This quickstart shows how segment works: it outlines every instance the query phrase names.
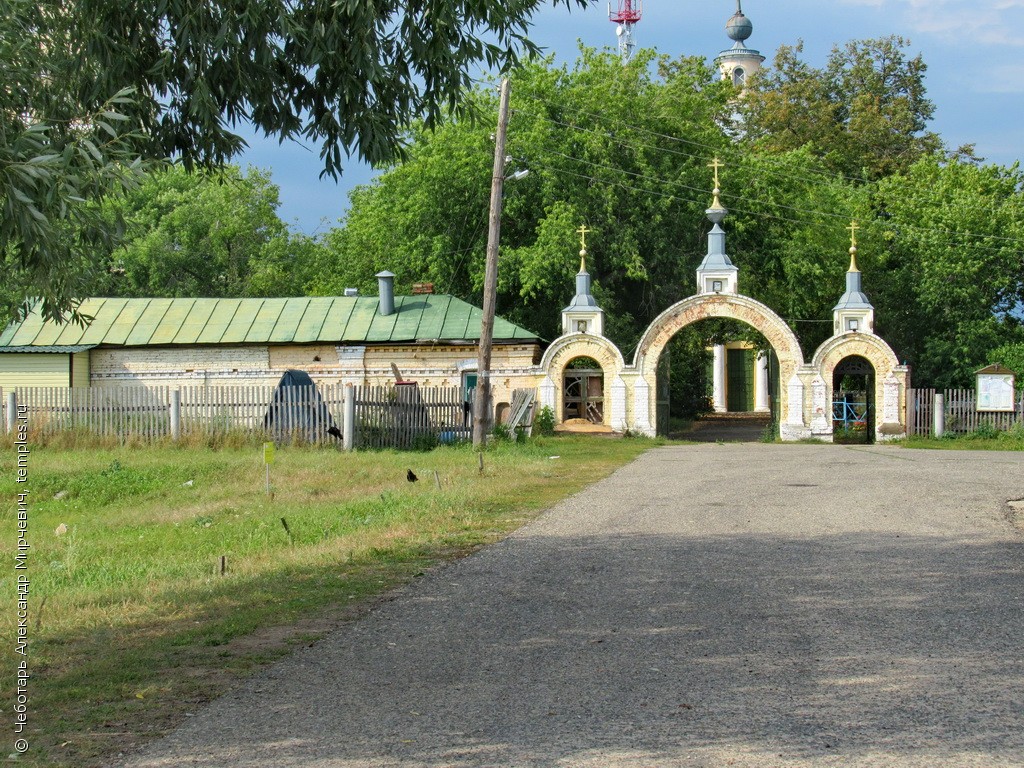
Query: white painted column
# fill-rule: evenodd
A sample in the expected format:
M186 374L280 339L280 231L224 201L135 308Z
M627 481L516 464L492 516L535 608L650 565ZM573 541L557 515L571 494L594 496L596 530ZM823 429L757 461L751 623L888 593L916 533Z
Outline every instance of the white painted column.
M172 440L176 442L180 440L181 436L181 389L175 389L170 392L170 431Z
M811 383L812 401L812 407L811 430L812 434L819 436L832 435L832 407L828 399L827 384L821 376L817 374Z
M354 450L355 428L355 408L356 402L354 387L350 384L346 384L343 393L343 416L342 420L343 450L350 451Z
M650 398L651 388L642 377L638 377L634 389L634 399L633 420L635 432L654 437L656 431L654 426L651 422L650 408L651 404Z
M713 348L713 408L715 412L722 413L727 412L726 387L726 350L724 345L720 344L716 344Z
M610 422L612 429L619 432L623 432L627 428L626 411L626 384L620 376L616 376L611 385L610 392Z
M17 425L17 398L16 391L7 392L6 433L12 435L15 433Z
M787 384L787 396L785 402L785 418L780 425L780 435L783 441L793 441L805 438L810 436L810 432L804 421L804 396L805 388L798 375L793 374Z
M875 429L875 439L880 442L906 436L906 424L899 406L900 400L900 382L892 372L882 381L883 397L883 403L881 425L876 418Z
M764 352L760 352L757 356L756 361L755 377L754 410L757 412L769 412L770 406L768 392L768 353Z
M541 406L551 408L553 412L556 407L556 385L550 376L545 376L539 386L539 394ZM556 415L556 421L561 421L559 420Z

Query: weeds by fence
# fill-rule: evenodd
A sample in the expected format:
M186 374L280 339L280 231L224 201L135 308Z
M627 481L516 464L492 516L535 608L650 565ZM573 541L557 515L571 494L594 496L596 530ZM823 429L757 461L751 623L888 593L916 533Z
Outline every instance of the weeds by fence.
M1024 393L1018 394L1014 412L979 412L976 408L976 392L972 389L948 389L938 393L943 395L945 420L944 432L956 434L969 434L981 428L990 428L1000 431L1010 430L1016 424L1024 422ZM937 389L909 389L907 395L907 431L909 436L932 436L934 429L934 403Z
M177 432L187 437L244 433L277 441L340 445L344 426L345 396L354 399L352 439L354 448L428 448L441 442L454 442L470 438L472 425L471 394L459 387L379 386L348 386L330 383L317 386L272 387L268 386L79 388L19 388L13 391L18 405L26 409L31 437L42 440L69 431L116 439L120 442L150 442L171 438ZM0 399L3 415L0 424L8 424L9 392Z

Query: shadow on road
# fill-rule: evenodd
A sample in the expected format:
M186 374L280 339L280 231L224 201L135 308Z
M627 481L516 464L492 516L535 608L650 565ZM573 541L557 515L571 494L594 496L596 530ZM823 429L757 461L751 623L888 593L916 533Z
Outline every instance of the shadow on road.
M763 439L770 424L770 415L761 413L710 413L694 421L688 429L670 433L669 438L699 442L758 442Z
M882 533L846 533L798 538L765 535L529 537L516 541L515 558L503 557L504 544L427 577L401 597L398 615L388 607L276 667L244 690L221 701L211 715L173 740L180 753L130 764L202 766L568 766L729 765L1018 766L1024 763L1022 545L1018 542L979 542ZM492 584L485 594L469 586Z

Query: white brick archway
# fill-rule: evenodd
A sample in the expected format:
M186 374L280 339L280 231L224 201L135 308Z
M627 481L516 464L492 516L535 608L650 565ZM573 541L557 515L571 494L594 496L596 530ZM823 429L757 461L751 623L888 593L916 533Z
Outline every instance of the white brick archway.
M558 337L546 351L540 364L546 375L540 385L540 400L542 405L550 407L555 412L557 420L561 421L562 405L562 381L566 367L572 360L582 357L592 358L599 364L604 374L604 389L607 406L604 412L604 424L617 431L628 429L626 401L626 385L621 375L625 367L624 360L618 348L605 337L582 333L575 333Z
M650 394L655 391L657 365L663 351L673 336L686 326L704 319L725 318L741 321L758 330L772 346L779 360L781 387L779 423L784 439L799 439L807 434L804 403L805 380L810 372L804 363L803 354L796 336L782 318L764 304L746 296L731 294L700 294L685 299L668 308L652 322L641 339L630 371L635 376L632 416L633 429L648 434L654 434L656 404Z
M874 369L874 402L880 406L876 413L874 439L881 442L906 436L906 396L909 383L909 369L900 364L894 352L884 340L872 334L846 333L829 339L818 348L812 360L812 365L816 374L812 387L823 393L818 397L830 406L833 396L833 373L842 360L852 356L858 356L867 360ZM831 440L832 430L831 417L826 420L812 418L812 431L815 436Z

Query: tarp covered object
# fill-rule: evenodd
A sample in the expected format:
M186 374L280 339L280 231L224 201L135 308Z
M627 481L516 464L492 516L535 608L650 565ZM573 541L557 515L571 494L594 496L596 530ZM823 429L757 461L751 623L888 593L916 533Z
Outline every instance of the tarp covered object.
M275 441L298 439L313 442L329 439L328 430L336 425L317 387L305 371L290 369L285 372L274 391L264 422L265 427Z

